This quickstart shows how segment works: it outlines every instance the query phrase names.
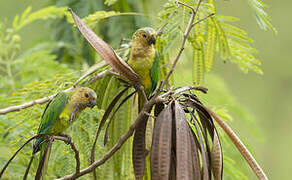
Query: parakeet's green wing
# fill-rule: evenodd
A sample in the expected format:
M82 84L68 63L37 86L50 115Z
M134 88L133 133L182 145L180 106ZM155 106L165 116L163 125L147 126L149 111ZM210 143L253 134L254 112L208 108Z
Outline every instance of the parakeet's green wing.
M154 61L152 67L150 71L151 75L150 73L151 76L152 86L151 92L153 93L155 90L160 77L160 68L159 57L159 53L157 52L155 52L155 56Z
M58 118L64 109L68 101L68 97L66 93L64 92L60 92L62 93L57 94L55 98L50 103L47 108L46 108L42 117L41 123L38 130L38 134L41 134L46 133Z
M62 93L57 94L55 98L48 104L42 116L41 123L38 130L38 134L44 134L48 133L50 129L56 120L57 120L64 109L66 104L67 104L68 99L68 95L64 92L60 92ZM38 151L39 149L39 145L43 140L43 138L38 138L40 139L37 139L34 145L34 152Z

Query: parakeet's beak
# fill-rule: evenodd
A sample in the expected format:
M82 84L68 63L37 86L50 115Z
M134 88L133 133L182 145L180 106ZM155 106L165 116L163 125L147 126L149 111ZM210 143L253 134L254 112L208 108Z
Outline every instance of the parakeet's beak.
M93 108L96 104L96 100L94 99L90 100L89 99L88 106L89 107Z
M149 40L148 43L150 46L151 44L155 45L156 41L156 38L154 33L153 36L152 34Z

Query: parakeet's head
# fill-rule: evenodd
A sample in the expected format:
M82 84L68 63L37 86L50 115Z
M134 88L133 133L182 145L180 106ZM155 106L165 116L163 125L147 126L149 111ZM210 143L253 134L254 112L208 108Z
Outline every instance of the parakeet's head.
M95 92L91 89L87 87L77 87L72 91L74 91L72 97L76 103L82 105L84 107L89 107L93 108L96 104L96 100L97 96Z
M136 31L133 35L132 40L134 44L137 43L146 47L149 46L154 45L156 41L156 33L154 29L149 27L143 27L145 28L141 28Z

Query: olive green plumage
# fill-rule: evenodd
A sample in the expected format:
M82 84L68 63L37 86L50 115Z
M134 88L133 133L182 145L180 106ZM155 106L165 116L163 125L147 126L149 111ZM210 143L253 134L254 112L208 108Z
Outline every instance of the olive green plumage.
M156 39L156 34L155 30L149 27L145 27L137 30L133 35L132 40L132 44L130 52L130 56L128 62L128 63L135 72L140 76L143 87L144 86L147 97L149 97L154 91L158 82L159 78L159 58L158 54L155 50L154 47ZM140 95L139 98L139 109L141 109L143 105L143 99Z
M38 134L42 134L59 135L65 131L72 123L77 117L80 113L83 110L87 107L94 107L96 103L96 99L97 95L92 89L85 87L77 87L67 92L61 92L56 95L53 100L48 103L42 116L40 125L38 129ZM40 158L41 160L45 150L47 147L48 143L46 142L46 138L40 138L35 141L33 148L33 155L39 151L41 151ZM45 158L45 161L40 169L45 169L46 165L49 158L51 148L49 146L48 152Z
M131 44L130 55L128 62L132 69L138 74L141 79L141 82L144 87L145 92L148 99L152 95L156 87L159 80L160 69L159 64L159 59L158 54L155 50L154 47L156 39L156 33L152 28L146 27L137 30L133 35ZM138 179L142 179L142 175L144 174L145 166L146 151L145 146L145 137L146 127L148 118L145 114L143 122L136 127L135 132L133 139L133 150L132 148L133 156L132 154L133 159L135 178ZM139 92L138 97L138 109L140 113L144 105L144 97Z

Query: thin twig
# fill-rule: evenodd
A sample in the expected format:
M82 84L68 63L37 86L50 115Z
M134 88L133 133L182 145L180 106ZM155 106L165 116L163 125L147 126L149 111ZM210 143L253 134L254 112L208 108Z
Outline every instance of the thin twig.
M11 106L6 108L0 109L0 115L5 114L10 112L19 111L26 108L39 104L42 104L47 102L54 98L57 94L57 93L52 95L38 99L24 103L20 105ZM82 76L81 75L82 79L80 78L75 82L73 86L69 88L64 90L64 92L67 92L73 89L76 85L77 84L82 80L94 72L88 73L88 71L83 74L87 74L87 76ZM96 75L95 78L95 82L98 78L99 79L107 74L106 71L102 71L102 72ZM92 71L92 69L89 70Z
M174 3L181 5L182 5L192 10L192 13L195 14L196 12L193 7L186 4L182 2L178 1L177 1ZM200 0L196 10L198 10L198 8L201 2L201 0Z
M199 23L214 15L216 14L214 13L212 13L207 16L199 20L192 24L192 26L194 26Z
M173 94L174 96L180 94L185 91L194 90L200 91L206 94L208 90L207 88L200 86L185 86L180 88L179 88L174 91Z
M166 22L163 26L158 29L155 36L157 37L161 35L163 31L163 30L166 26L167 25L169 24L167 23Z
M240 139L230 127L219 117L213 111L208 108L204 106L203 106L204 108L216 121L229 137L240 152L254 172L260 180L268 180L267 176L266 175L255 159L245 146L241 141Z
M67 137L63 136L52 136L53 139L60 140L68 144L70 144L71 148L74 152L75 154L76 168L75 168L77 173L80 172L80 159L79 152L75 145L71 139Z
M6 108L0 109L0 115L3 114L9 113L10 112L19 111L26 108L39 104L42 104L52 99L57 95L55 94L53 95L52 95L45 97L35 100L24 103L20 105L12 106ZM69 89L66 90L70 90L74 88L72 87L69 88Z
M23 180L26 180L30 169L32 163L34 158L35 154L32 154L32 156L29 163L27 167L24 175Z

